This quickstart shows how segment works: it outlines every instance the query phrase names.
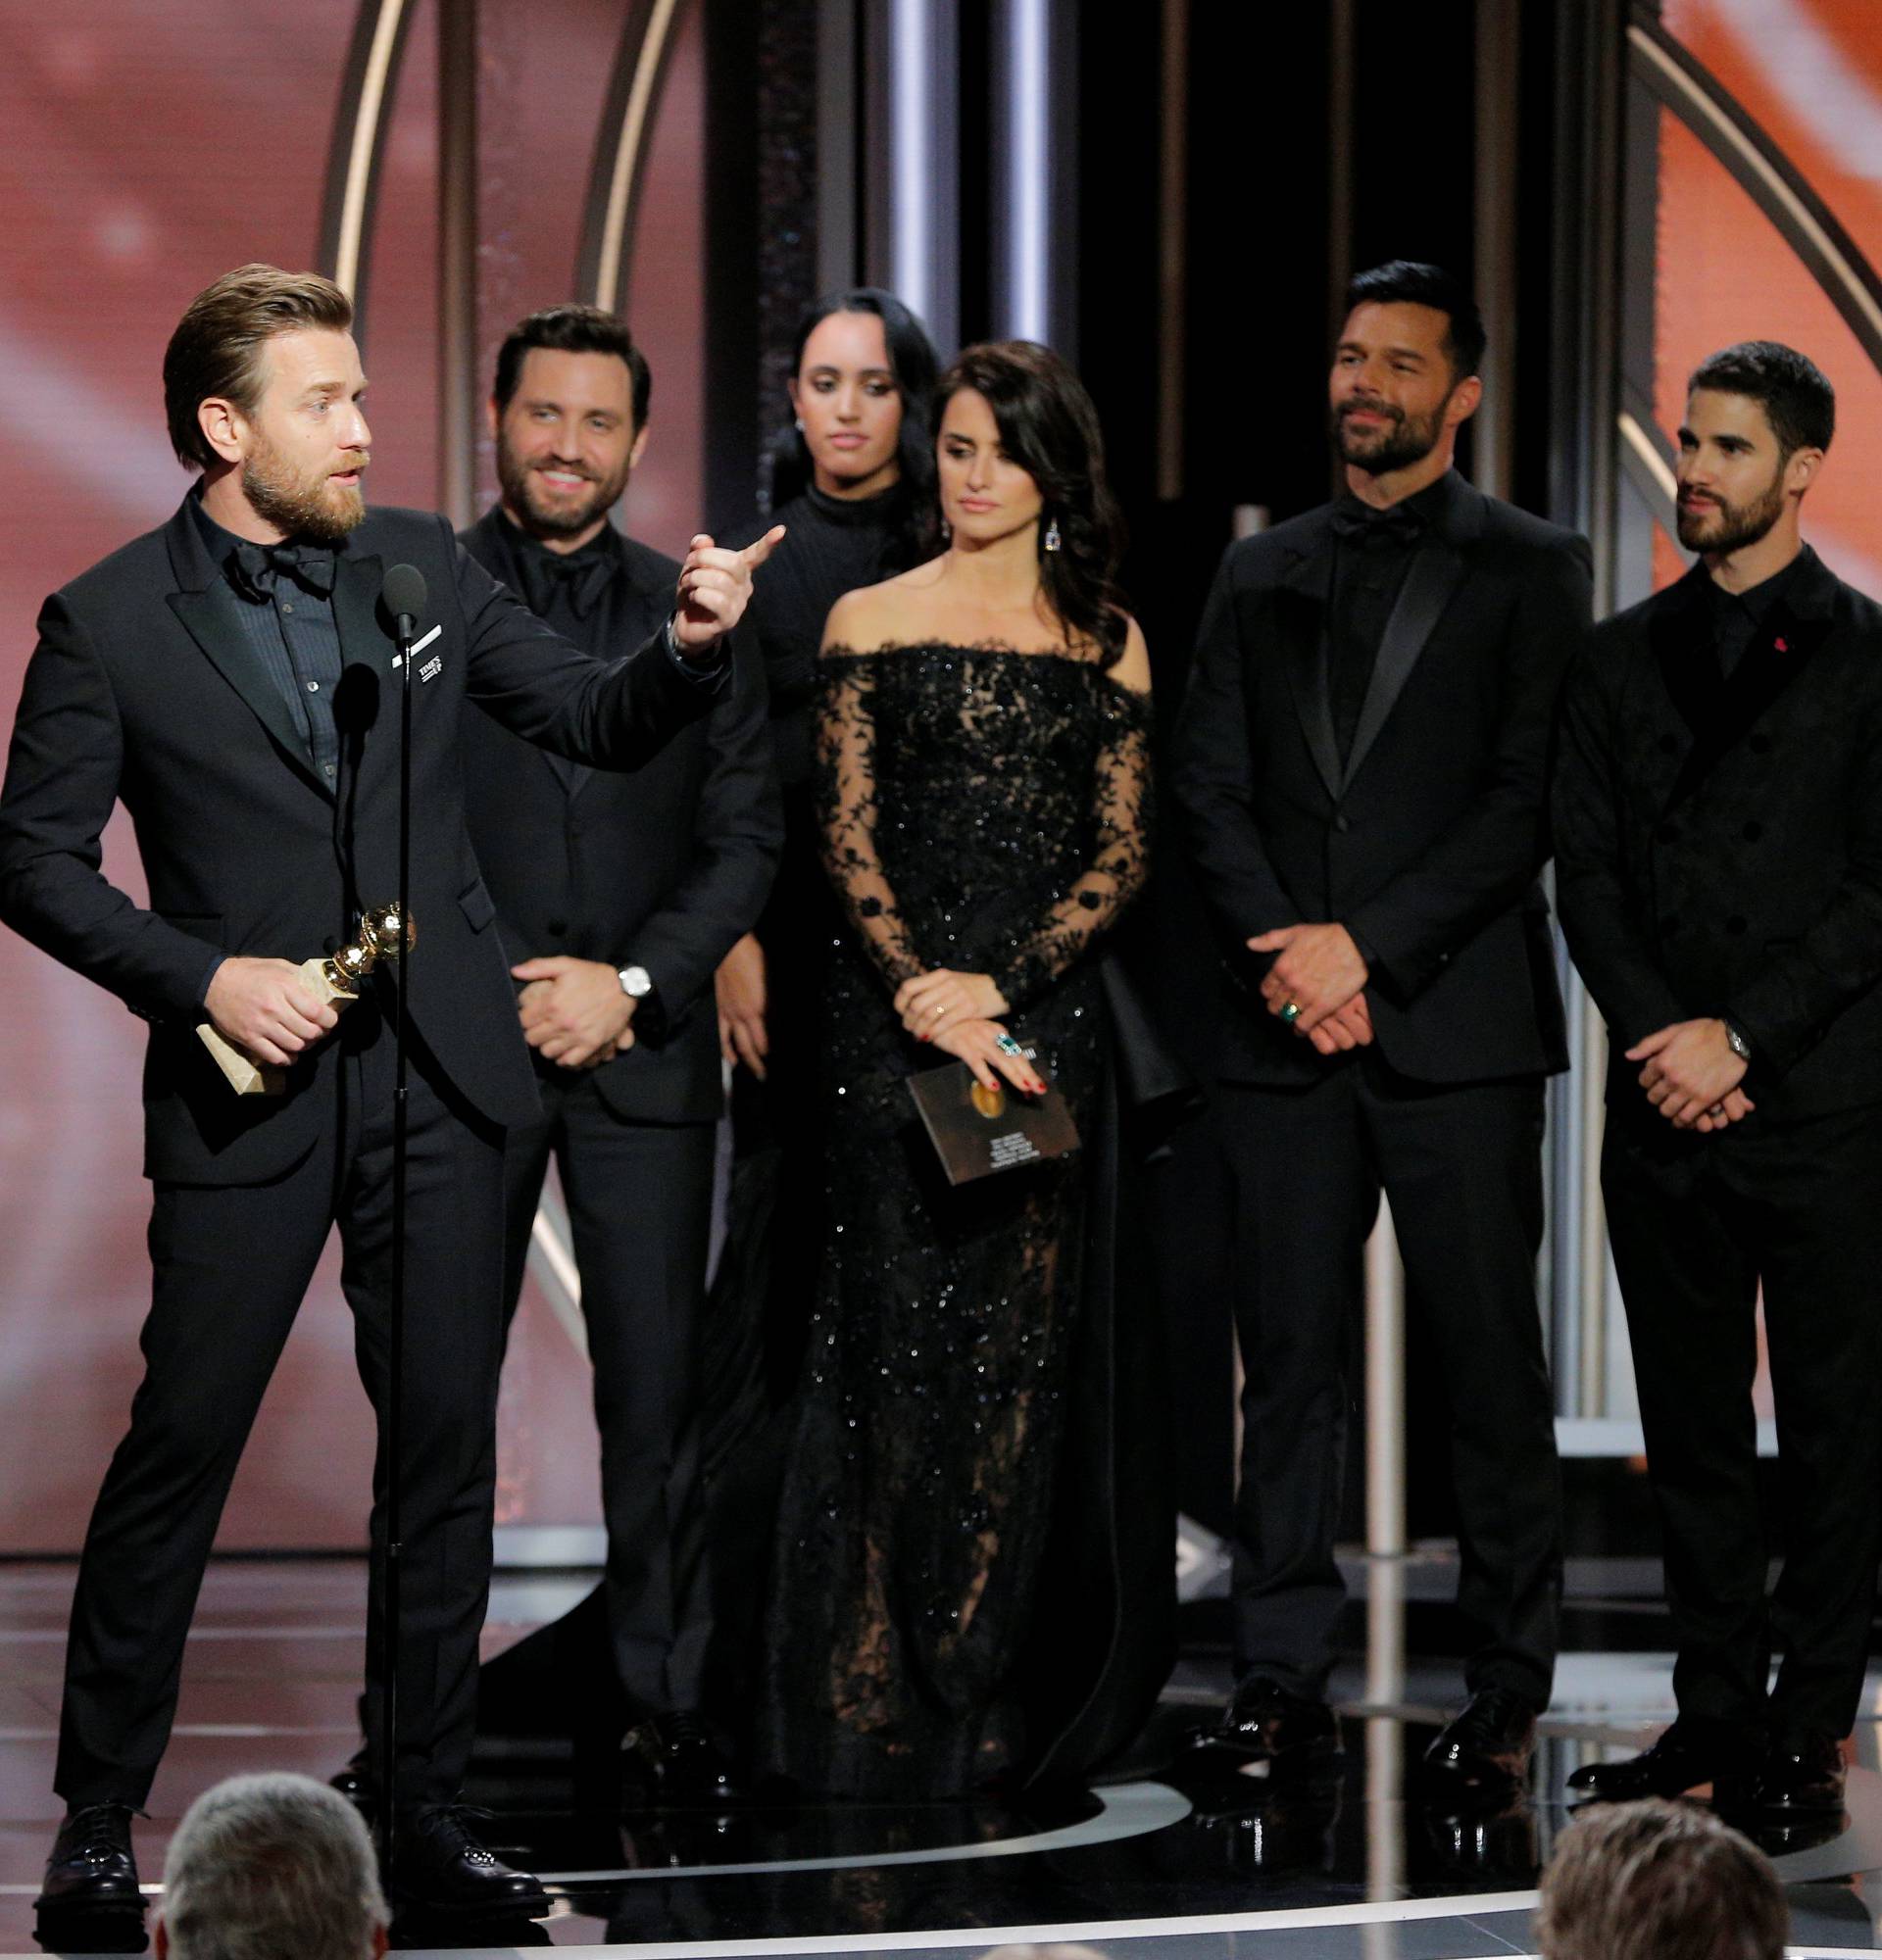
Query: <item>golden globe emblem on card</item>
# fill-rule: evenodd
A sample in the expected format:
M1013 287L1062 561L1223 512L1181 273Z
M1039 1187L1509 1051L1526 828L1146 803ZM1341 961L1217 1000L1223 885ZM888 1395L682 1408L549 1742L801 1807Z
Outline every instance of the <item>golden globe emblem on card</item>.
M411 920L402 920L396 904L367 907L351 940L332 954L310 958L300 965L303 984L317 1003L340 1009L359 997L359 983L382 960L395 958L415 945L416 931ZM279 1095L285 1092L287 1070L257 1060L226 1040L210 1022L204 1021L196 1031L237 1095Z

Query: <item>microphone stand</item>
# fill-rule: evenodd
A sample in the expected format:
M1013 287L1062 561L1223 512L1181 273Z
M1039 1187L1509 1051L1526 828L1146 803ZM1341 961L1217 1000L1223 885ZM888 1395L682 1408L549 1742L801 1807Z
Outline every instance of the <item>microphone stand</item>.
M406 1214L409 1140L407 1009L415 936L411 931L410 889L412 765L412 648L419 624L411 612L400 612L394 620L400 681L400 740L397 896L401 952L394 996L395 1087L393 1116L392 1235L388 1311L388 1368L382 1432L386 1465L385 1550L381 1588L383 1675L381 1759L381 1857L388 1886L393 1883L397 1799L396 1772L400 1667L402 1519L400 1506L406 1262Z

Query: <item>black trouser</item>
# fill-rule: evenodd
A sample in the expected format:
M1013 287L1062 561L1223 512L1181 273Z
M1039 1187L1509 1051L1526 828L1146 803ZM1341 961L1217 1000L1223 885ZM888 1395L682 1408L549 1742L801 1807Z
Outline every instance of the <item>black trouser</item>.
M1610 1120L1602 1165L1611 1247L1626 1307L1652 1483L1661 1523L1669 1605L1677 1638L1674 1689L1682 1718L1841 1738L1853 1728L1863 1679L1878 1554L1878 1426L1874 1406L1882 1357L1882 1111L1865 1107L1772 1129L1757 1116L1713 1139L1629 1114ZM1760 1279L1779 1444L1783 1569L1767 1605L1769 1544L1759 1498L1752 1389L1757 1366L1756 1309ZM1766 1687L1774 1642L1785 1655L1767 1710Z
M1525 1081L1432 1089L1406 1082L1368 1054L1301 1092L1225 1084L1216 1101L1236 1196L1236 1319L1245 1371L1243 1446L1232 1564L1237 1672L1265 1675L1296 1693L1320 1694L1333 1659L1334 1625L1345 1596L1333 1550L1340 1513L1364 1244L1386 1191L1406 1269L1413 1338L1436 1342L1450 1397L1452 1461L1461 1551L1459 1608L1482 1641L1465 1667L1471 1691L1501 1686L1546 1706L1558 1642L1561 1552L1560 1481L1535 1279L1541 1221L1542 1084Z
M384 1410L392 1237L393 1044L369 1001L348 1009L310 1093L332 1098L333 1119L309 1156L278 1180L253 1187L156 1186L149 1232L154 1298L140 1338L146 1369L87 1530L72 1615L56 1788L74 1806L112 1799L142 1807L171 1732L186 1635L222 1510L255 1415L332 1225L342 1233L344 1292L355 1317L357 1364L375 1409ZM401 1467L401 1659L396 1788L404 1805L453 1799L463 1780L473 1736L478 1640L487 1602L492 1532L495 1402L502 1338L501 1135L438 1086L429 1065L411 1071ZM385 1466L383 1439L374 1464L368 1681L381 1679L379 1587ZM369 1740L377 1750L380 1715L369 1688Z
M531 1227L552 1152L567 1202L593 1372L608 1545L605 1587L611 1644L620 1684L637 1713L651 1715L698 1707L710 1620L699 1468L698 1340L710 1229L716 1133L712 1125L633 1123L613 1112L586 1072L543 1083L545 1120L510 1132L506 1170L509 1312L514 1313L522 1283Z

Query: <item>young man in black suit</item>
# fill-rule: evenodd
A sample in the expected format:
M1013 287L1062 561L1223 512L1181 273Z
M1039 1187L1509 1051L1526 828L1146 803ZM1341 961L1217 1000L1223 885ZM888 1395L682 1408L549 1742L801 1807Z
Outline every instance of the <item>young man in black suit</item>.
M520 1024L535 1056L545 1114L508 1136L506 1309L514 1314L544 1174L553 1153L568 1203L595 1383L609 1552L604 1589L609 1642L631 1728L630 1783L669 1800L707 1803L724 1792L725 1773L698 1710L710 1617L698 1472L698 1315L704 1297L717 1122L724 1102L713 973L763 908L782 843L782 817L768 737L763 669L754 646L736 645L732 681L712 708L631 776L596 772L527 745L486 716L467 711L463 735L470 829L519 985ZM566 637L603 659L638 646L666 613L678 566L609 521L649 438L650 369L620 319L592 308L565 306L526 318L503 343L490 406L502 501L462 538L468 553Z
M603 664L557 638L460 549L442 518L363 506L369 440L349 301L326 279L250 265L223 277L191 303L165 355L165 397L173 447L201 476L174 515L50 597L25 677L0 807L0 917L151 1023L144 1082L154 1291L142 1340L147 1369L89 1525L73 1610L56 1786L70 1808L48 1864L40 1925L141 1908L129 1834L168 1740L186 1632L223 1500L253 1417L330 1227L339 1224L367 1391L383 1407L392 1237L390 989L405 989L413 1057L405 1258L400 1720L389 1786L399 1825L393 1892L430 1908L542 1910L542 1888L479 1846L457 1800L472 1735L478 1637L487 1596L502 1315L502 1144L540 1107L493 914L466 829L460 771L460 709L470 699L517 732L592 766L634 767L716 704L763 543L737 555L698 539L679 580L678 608L633 658ZM397 895L401 686L412 688L412 956L339 1015L306 991L297 963L351 935L364 908ZM416 675L399 672L380 583L401 562L422 574L427 594ZM150 894L142 906L101 876L100 835L119 799L132 815ZM237 1096L196 1035L201 1022L287 1077L281 1096ZM386 1469L375 1465L372 1537L381 1547Z
M1852 1730L1862 1687L1877 1558L1878 1430L1872 1404L1882 1351L1875 1296L1882 1233L1882 610L1834 576L1800 536L1800 505L1823 464L1835 421L1831 384L1804 355L1760 341L1717 353L1694 373L1679 440L1677 531L1700 560L1682 580L1602 625L1569 684L1555 799L1559 901L1570 951L1609 1025L1610 1047L1602 1189L1625 1305L1676 1641L1676 1722L1642 1755L1577 1770L1570 1785L1606 1798L1676 1793L1709 1781L1716 1800L1775 1813L1841 1812L1845 1783L1840 1741ZM1752 1399L1760 1283L1779 1436L1784 1569L1769 1602ZM1773 1646L1785 1657L1767 1690Z
M1421 1337L1436 1343L1448 1388L1461 1555L1459 1604L1481 1640L1465 1668L1471 1700L1427 1753L1426 1776L1447 1794L1506 1787L1523 1771L1554 1676L1560 1571L1559 1474L1535 1284L1544 1079L1566 1059L1544 895L1546 768L1560 682L1591 612L1586 543L1471 489L1452 466L1457 432L1480 401L1481 323L1469 296L1438 269L1396 262L1357 277L1330 378L1330 412L1346 488L1335 502L1230 547L1208 604L1179 730L1174 785L1232 984L1216 1101L1237 1192L1238 1334L1247 1377L1232 1582L1238 1685L1222 1722L1199 1740L1297 1771L1338 1753L1338 1727L1323 1698L1343 1589L1335 1559L1362 1245L1388 1193Z

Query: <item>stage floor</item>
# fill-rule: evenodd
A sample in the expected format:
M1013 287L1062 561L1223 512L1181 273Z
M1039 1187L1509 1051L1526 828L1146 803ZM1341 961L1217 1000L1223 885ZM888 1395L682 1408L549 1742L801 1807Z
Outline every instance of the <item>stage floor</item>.
M548 1922L477 1929L479 1947L608 1944L623 1955L982 1954L1012 1944L1068 1940L1128 1959L1462 1960L1529 1951L1534 1877L1565 1819L1562 1778L1593 1752L1633 1748L1670 1715L1669 1661L1648 1573L1636 1561L1581 1566L1571 1577L1570 1638L1527 1800L1502 1814L1446 1816L1417 1801L1411 1772L1458 1690L1454 1667L1418 1657L1450 1578L1440 1558L1389 1573L1365 1620L1371 1646L1335 1680L1348 1747L1342 1776L1323 1789L1288 1792L1242 1774L1199 1775L1175 1743L1226 1688L1226 1662L1199 1642L1176 1671L1150 1736L1117 1774L1084 1796L1027 1814L993 1803L742 1810L725 1816L619 1817L568 1808L553 1781L508 1773L490 1841L545 1876L558 1903ZM140 1868L153 1890L170 1828L196 1792L236 1770L287 1767L324 1778L353 1748L365 1597L364 1567L348 1561L220 1562L211 1572L190 1642L175 1738L137 1838ZM0 1564L0 1955L35 1953L31 1901L59 1810L50 1788L70 1564ZM1847 1820L1820 1844L1771 1844L1791 1889L1796 1944L1810 1951L1873 1949L1882 1882L1881 1701L1873 1676L1856 1742ZM586 1574L500 1578L486 1642L493 1652L566 1610L590 1585ZM447 1947L436 1929L401 1926L399 1941L415 1951Z

